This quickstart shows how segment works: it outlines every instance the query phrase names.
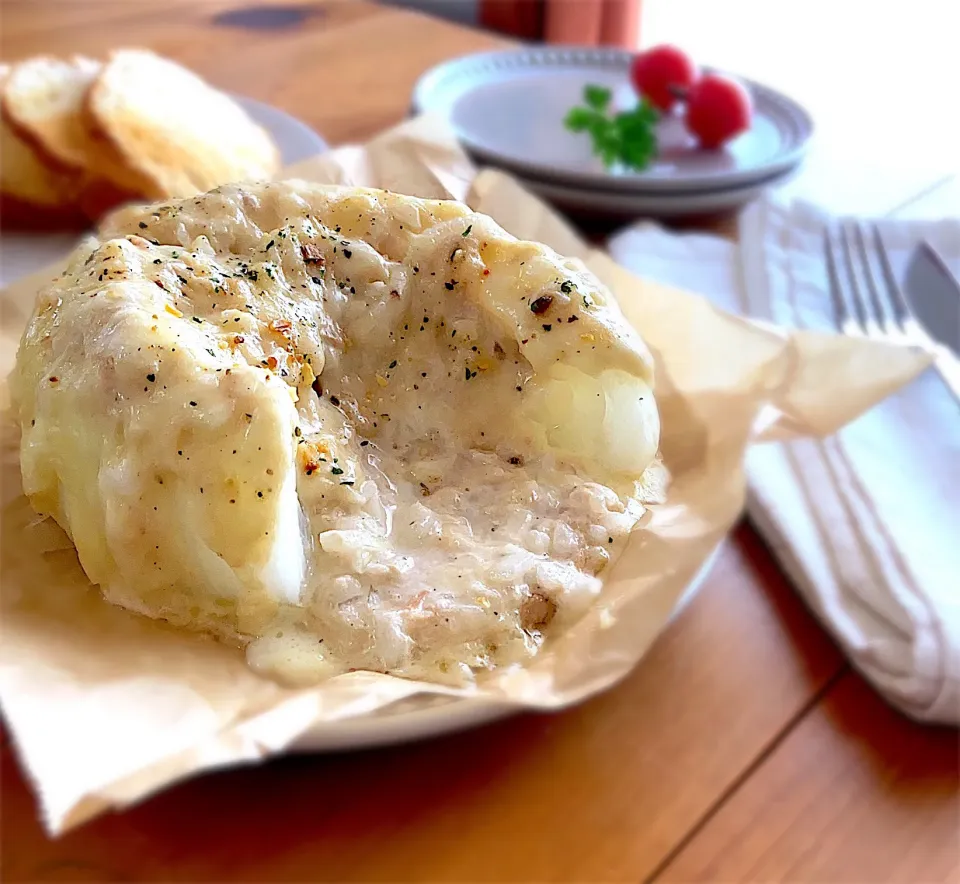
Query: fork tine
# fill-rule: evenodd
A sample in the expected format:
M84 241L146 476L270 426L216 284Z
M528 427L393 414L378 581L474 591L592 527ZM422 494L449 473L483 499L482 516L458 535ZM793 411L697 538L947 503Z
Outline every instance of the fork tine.
M898 309L891 284L895 285L895 279L883 273L882 260L879 256L879 250L868 246L864 230L864 223L852 222L854 237L866 287L866 294L869 299L873 314L881 333L888 337L904 338L905 334L901 319L902 314ZM879 263L881 270L876 269Z
M838 330L845 334L862 336L864 332L857 315L854 298L851 294L849 284L842 274L837 256L840 247L837 241L837 234L827 225L823 233L823 244L828 274L829 289L834 308Z
M913 314L891 265L889 254L878 225L872 223L871 229L874 246L889 299L891 309L896 317L897 324L906 336L910 337L910 326L913 320Z
M823 245L828 275L829 290L839 331L850 336L896 339L919 346L936 357L935 366L950 391L960 405L960 360L946 348L932 340L915 318L893 272L888 253L879 230L873 223L866 227L872 233L873 249L869 247L863 228L858 221L840 221L836 228L826 225L823 231Z
M858 320L864 333L868 336L877 336L880 332L867 287L865 270L858 251L853 223L848 218L840 223L842 250L844 265L849 282L850 291L854 301Z

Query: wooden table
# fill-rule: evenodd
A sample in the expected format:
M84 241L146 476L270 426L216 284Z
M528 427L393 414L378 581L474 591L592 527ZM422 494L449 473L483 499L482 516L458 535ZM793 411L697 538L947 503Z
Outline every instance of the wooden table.
M728 541L702 590L628 679L604 695L559 715L525 715L461 735L409 746L340 756L286 758L261 767L210 774L169 790L124 813L103 817L56 841L47 841L36 820L36 805L5 741L2 747L2 880L303 881L903 881L956 880L960 870L957 732L914 725L886 707L846 662L798 600L752 529L744 525ZM312 124L332 142L363 138L403 117L416 76L443 58L505 45L494 37L407 12L348 0L272 8L272 24L237 0L166 0L156 3L3 0L0 56L7 60L42 51L99 53L118 45L147 45L194 68L218 84L279 106Z

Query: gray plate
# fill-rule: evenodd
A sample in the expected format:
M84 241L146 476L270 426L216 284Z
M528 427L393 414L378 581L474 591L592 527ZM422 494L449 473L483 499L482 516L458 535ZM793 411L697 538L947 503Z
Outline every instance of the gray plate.
M617 107L630 107L637 101L629 80L630 52L610 49L535 48L471 55L439 65L422 76L413 93L414 110L438 113L448 119L463 144L481 160L507 168L527 177L583 189L640 192L684 192L748 185L794 167L803 159L814 127L806 111L786 96L759 84L743 81L753 97L755 110L752 128L719 151L698 150L678 117L668 116L659 124L660 155L650 168L639 173L628 170L607 171L592 153L588 136L567 132L562 123L569 108L581 102L583 87L589 83L610 87Z
M759 197L768 188L779 184L792 177L789 169L764 179L738 186L688 192L650 192L612 191L578 188L551 181L540 180L518 176L525 187L565 211L594 217L626 220L643 217L676 218L730 212Z

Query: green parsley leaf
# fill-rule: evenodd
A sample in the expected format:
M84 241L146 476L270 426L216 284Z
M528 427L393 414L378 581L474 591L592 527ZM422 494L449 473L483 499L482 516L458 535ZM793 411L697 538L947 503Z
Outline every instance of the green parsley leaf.
M611 98L611 89L587 84L583 96L584 104L570 109L564 120L565 127L572 132L588 134L591 138L594 154L598 156L607 168L619 164L627 168L639 171L647 167L657 154L658 148L656 130L659 114L645 99L632 110L609 114L608 109Z
M584 89L584 101L589 107L602 112L606 110L612 97L612 92L609 88L593 85L587 85Z
M568 113L565 119L565 127L574 132L579 132L590 131L591 126L595 124L600 116L595 110L586 107L578 106L571 109Z

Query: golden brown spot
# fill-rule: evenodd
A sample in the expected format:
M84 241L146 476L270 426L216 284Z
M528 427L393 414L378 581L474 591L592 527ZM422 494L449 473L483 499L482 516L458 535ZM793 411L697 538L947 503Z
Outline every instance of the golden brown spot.
M324 267L325 261L322 251L319 247L313 244L303 244L300 250L302 258L306 264L314 264L320 267Z
M557 613L557 603L540 592L535 592L522 603L519 610L521 627L528 632L541 631L547 627Z
M289 340L294 336L292 323L288 320L274 320L269 323L268 328L277 334Z

